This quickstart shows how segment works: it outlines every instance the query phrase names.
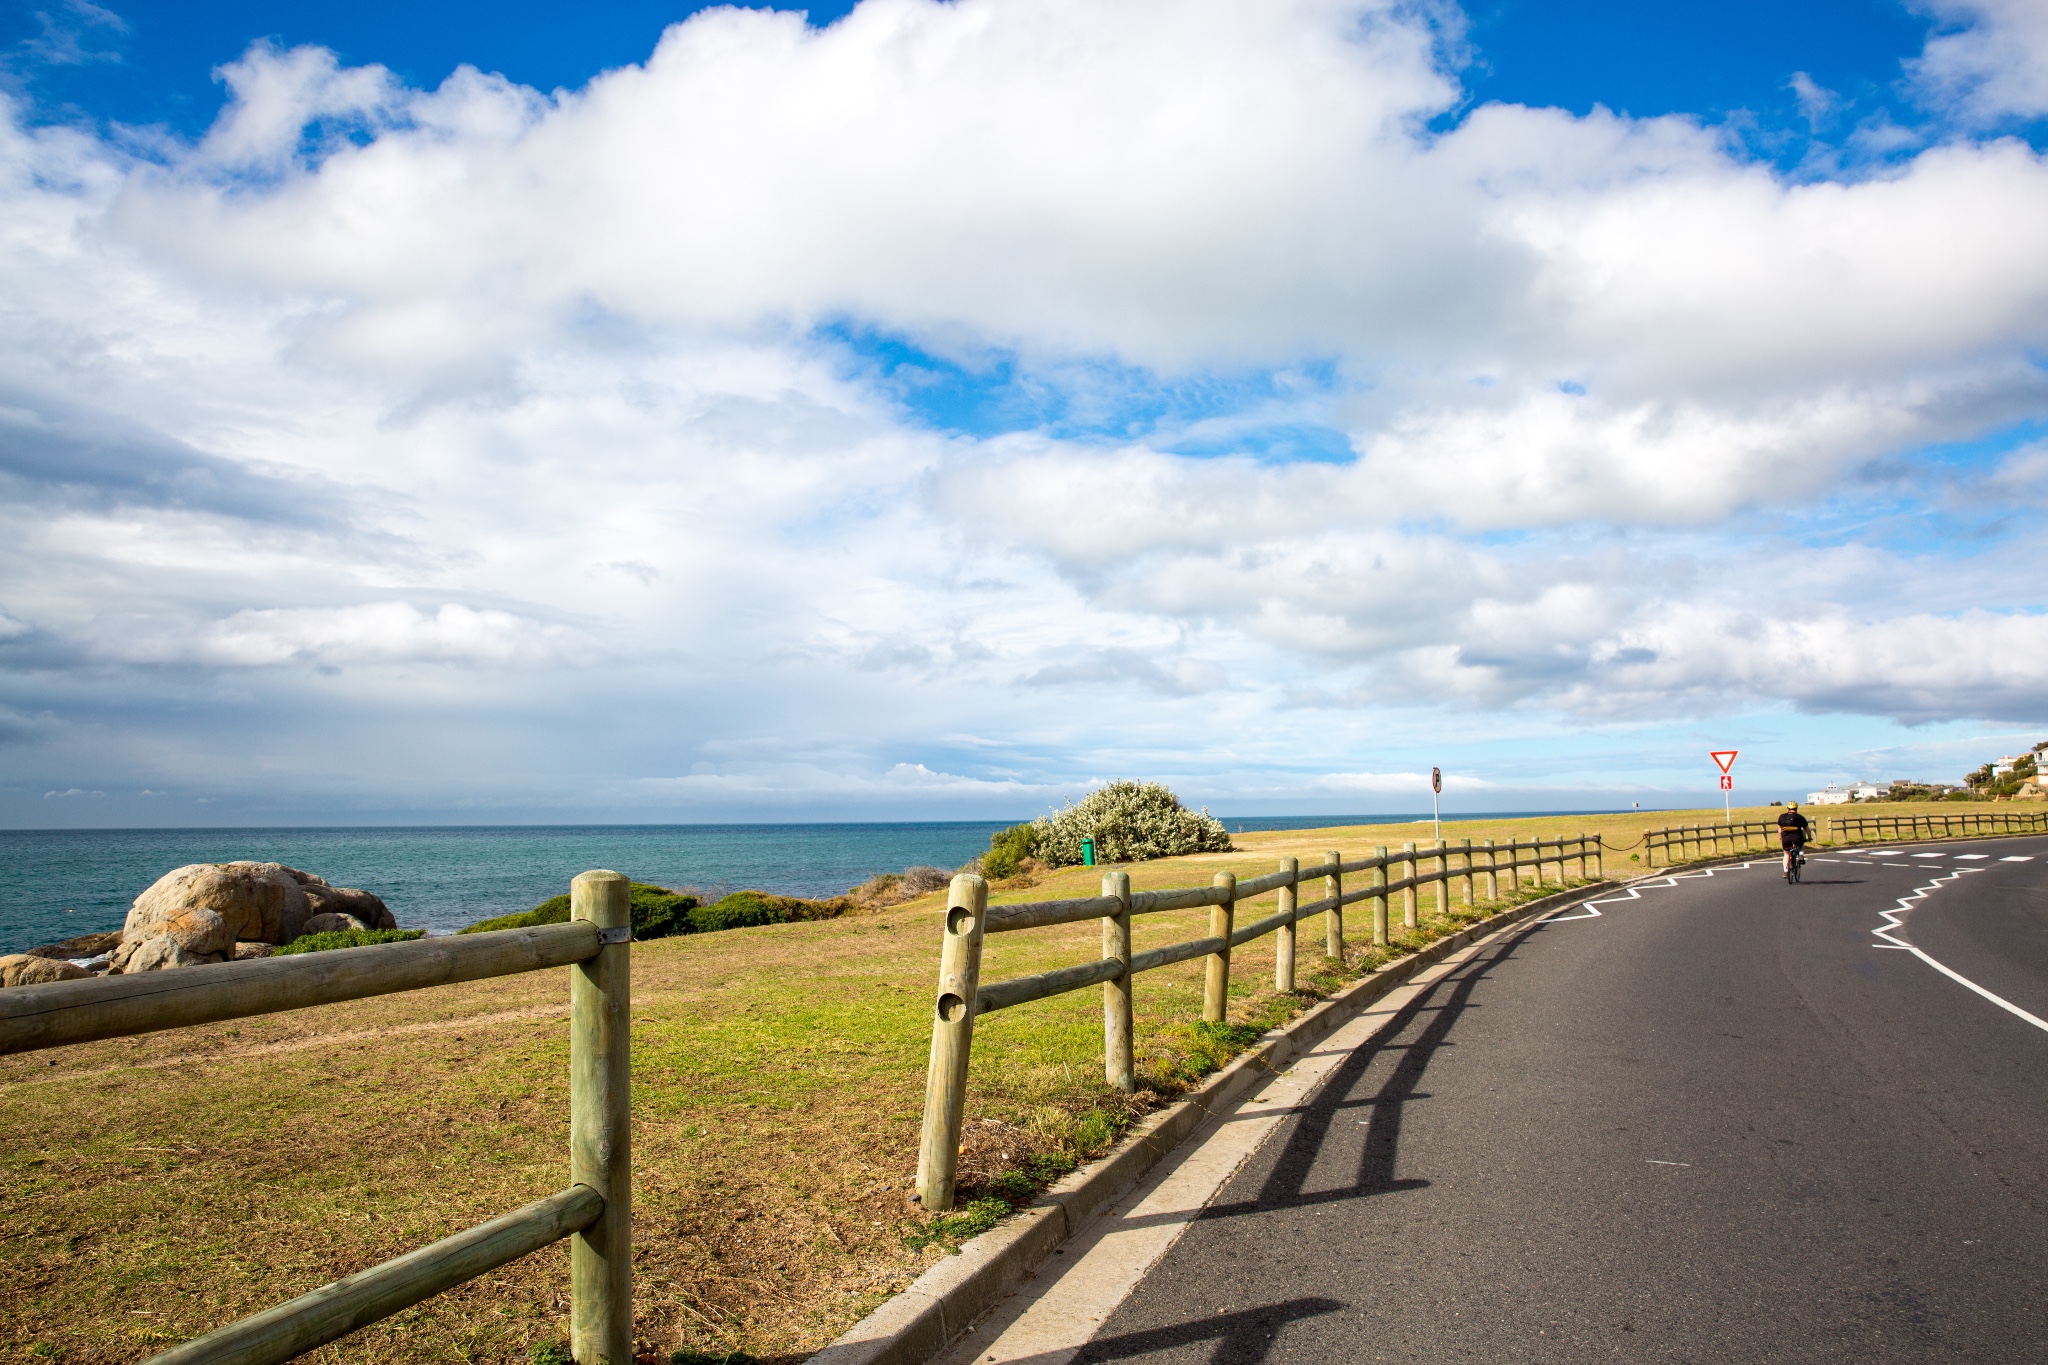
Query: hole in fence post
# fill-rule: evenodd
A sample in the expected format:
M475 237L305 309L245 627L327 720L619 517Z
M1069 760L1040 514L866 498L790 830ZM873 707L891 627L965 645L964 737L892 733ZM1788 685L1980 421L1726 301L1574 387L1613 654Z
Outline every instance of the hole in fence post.
M918 1195L925 1209L943 1213L953 1206L964 1105L987 902L987 882L980 876L962 873L952 879L942 949L918 1165Z

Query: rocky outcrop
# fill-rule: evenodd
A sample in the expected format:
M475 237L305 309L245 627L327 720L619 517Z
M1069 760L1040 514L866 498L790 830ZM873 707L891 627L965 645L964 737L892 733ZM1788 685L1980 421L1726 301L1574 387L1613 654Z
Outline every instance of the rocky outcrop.
M317 876L301 882L308 897L314 919L330 913L353 917L359 923L349 926L370 929L393 929L397 927L394 915L376 895L359 889L332 887ZM310 928L303 932L319 932ZM294 874L303 877L307 874Z
M396 920L376 895L356 889L334 887L321 877L279 864L240 861L220 864L193 864L168 873L136 898L111 959L111 971L130 973L267 955L250 945L285 945L304 934L335 928L394 928Z
M28 953L37 957L68 959L91 959L116 948L122 938L119 931L78 935L69 939L28 949Z
M67 960L25 953L0 956L0 988L86 978L92 974Z
M313 916L304 927L307 935L323 933L366 929L374 927L353 915L342 913L329 912Z

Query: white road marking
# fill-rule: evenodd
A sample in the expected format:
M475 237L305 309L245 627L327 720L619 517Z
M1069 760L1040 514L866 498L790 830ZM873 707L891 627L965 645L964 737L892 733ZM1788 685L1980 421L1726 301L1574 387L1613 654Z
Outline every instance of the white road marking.
M1655 1164L1679 1167L1690 1167L1691 1163L1668 1161L1653 1159L1646 1159L1646 1164Z
M1675 887L1682 881L1711 878L1718 874L1764 867L1774 870L1782 870L1782 859L1778 857L1770 858L1668 875L1664 878L1639 882L1625 888L1626 894L1582 903L1580 908L1587 913L1569 915L1560 913L1542 917L1540 923L1557 923L1601 917L1597 906L1623 903L1641 899L1640 890Z
M2001 857L2000 861L2007 862L2024 862L2033 860L2032 855L2019 855Z
M1895 908L1878 912L1888 921L1884 928L1872 930L1874 935L1887 941L1885 946L1904 948L1943 974L1986 999L2047 1033L2048 1022L1977 984L1932 957L1916 946L1893 938L1893 931L1903 928L1903 916L1912 908L1914 903L1925 899L1928 892L1939 889L1942 883L1958 880L1961 876L1983 870L1969 868L1955 870L1900 898Z
M1942 853L1936 852L1912 854L1911 856L1915 858L1926 859L1940 858L1946 856Z
M1882 849L1878 850L1863 850L1873 857L1902 856L1904 850L1897 850Z
M1991 855L1980 853L1966 853L1956 855L1957 861L1974 860L1983 860L1988 859Z

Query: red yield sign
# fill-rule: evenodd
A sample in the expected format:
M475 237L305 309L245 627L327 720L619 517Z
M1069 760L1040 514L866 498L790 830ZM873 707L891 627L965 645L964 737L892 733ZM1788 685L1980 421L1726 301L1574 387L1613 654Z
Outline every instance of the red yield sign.
M1724 778L1732 772L1732 765L1738 755L1738 751L1711 751L1710 756L1716 763L1723 774ZM1724 779L1724 788L1729 784Z

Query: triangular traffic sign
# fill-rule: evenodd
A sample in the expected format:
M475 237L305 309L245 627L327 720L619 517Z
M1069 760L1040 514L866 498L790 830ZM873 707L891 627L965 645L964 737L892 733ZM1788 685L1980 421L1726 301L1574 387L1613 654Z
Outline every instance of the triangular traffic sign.
M1724 775L1731 772L1733 763L1738 755L1738 751L1713 751L1709 754L1717 764Z

